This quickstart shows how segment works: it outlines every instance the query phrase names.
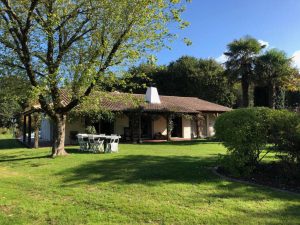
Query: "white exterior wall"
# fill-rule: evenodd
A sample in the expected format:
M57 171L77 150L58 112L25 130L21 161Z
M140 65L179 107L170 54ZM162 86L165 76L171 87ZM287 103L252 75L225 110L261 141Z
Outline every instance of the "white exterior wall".
M40 130L40 137L42 141L50 141L51 139L51 124L50 120L46 117L42 118Z
M191 120L189 119L185 119L187 118L182 117L182 134L183 138L191 138L192 136Z
M84 119L83 119L77 118L79 119L73 120L70 122L67 121L66 123L65 134L65 144L71 144L70 136L70 132L73 131L77 131L79 133L84 133L85 131L85 124Z
M116 118L114 125L114 132L119 135L124 135L124 129L125 127L129 127L129 118L125 115L121 115L117 117Z
M163 135L167 135L167 123L166 118L162 117L164 116L159 116L158 119L154 120L153 123L153 134L160 133Z

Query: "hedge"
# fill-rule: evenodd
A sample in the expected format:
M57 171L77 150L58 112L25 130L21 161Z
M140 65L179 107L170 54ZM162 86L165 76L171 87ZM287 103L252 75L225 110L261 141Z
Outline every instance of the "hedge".
M215 125L216 133L216 137L221 140L228 150L228 154L222 158L222 163L224 168L230 173L236 176L249 176L257 166L264 156L268 153L270 149L274 150L281 159L293 163L300 164L300 117L298 114L284 110L276 110L260 107L258 108L246 108L234 110L223 114L218 118Z

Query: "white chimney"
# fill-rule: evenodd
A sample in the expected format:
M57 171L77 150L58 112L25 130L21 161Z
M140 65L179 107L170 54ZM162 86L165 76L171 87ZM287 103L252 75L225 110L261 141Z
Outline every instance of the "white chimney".
M148 87L147 89L145 98L147 102L156 104L160 104L161 102L159 97L158 92L156 87Z

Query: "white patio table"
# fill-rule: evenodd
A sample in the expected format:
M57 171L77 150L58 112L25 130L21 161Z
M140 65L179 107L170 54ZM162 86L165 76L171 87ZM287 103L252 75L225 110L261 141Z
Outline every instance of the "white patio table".
M109 140L114 139L119 139L122 137L118 135L110 135L96 134L85 134L79 133L78 135L77 133L77 137L79 135L83 138L87 138L90 136L88 135L92 135L95 140L96 138L96 140L100 138L101 139L105 139L104 146L105 144L105 150L107 146L111 141Z
M97 134L93 134L92 133L93 137L97 139L100 138L110 139L115 138L119 138L120 140L121 136L117 135L105 135ZM87 138L88 138L89 135L92 135L90 134L79 134L77 135L82 135L82 137Z

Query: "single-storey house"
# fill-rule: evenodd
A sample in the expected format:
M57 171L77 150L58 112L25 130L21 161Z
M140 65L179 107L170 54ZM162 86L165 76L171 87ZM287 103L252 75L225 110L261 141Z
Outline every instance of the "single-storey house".
M230 108L193 97L166 96L160 95L155 87L148 87L146 94L128 94L116 92L109 93L110 97L105 97L101 99L101 107L116 114L112 120L106 120L102 119L99 121L91 123L81 116L74 120L67 121L66 128L65 144L71 144L75 142L77 133L84 133L87 125L93 125L99 134L117 134L122 136L124 141L140 142L144 140L154 140L191 139L203 137L210 137L214 135L214 124L216 119L219 114L231 110ZM51 141L52 137L53 124L49 118L45 117L41 121L40 136L41 140L46 141ZM125 95L130 95L138 100L136 104L128 104L124 99L119 97ZM30 113L24 113L24 119L26 122L26 117L30 117ZM28 130L28 124L29 118L25 124L25 131Z

